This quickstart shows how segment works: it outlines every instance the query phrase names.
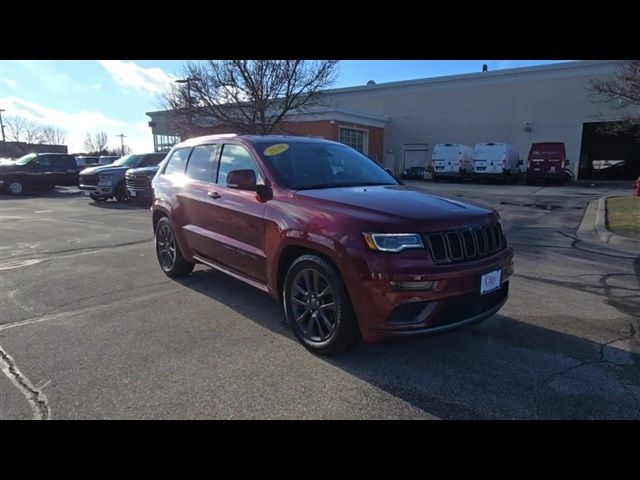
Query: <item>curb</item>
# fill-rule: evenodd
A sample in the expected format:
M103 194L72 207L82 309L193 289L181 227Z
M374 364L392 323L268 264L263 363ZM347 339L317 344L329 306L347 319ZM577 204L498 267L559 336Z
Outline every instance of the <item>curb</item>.
M620 195L608 195L610 196L601 197L597 202L595 217L595 222L592 228L598 240L605 243L630 249L640 254L640 241L630 238L614 234L606 228L606 216L607 212L606 207L606 202L608 198L618 197ZM591 208L591 204L595 204L596 200L588 204ZM587 216L585 213L585 220Z

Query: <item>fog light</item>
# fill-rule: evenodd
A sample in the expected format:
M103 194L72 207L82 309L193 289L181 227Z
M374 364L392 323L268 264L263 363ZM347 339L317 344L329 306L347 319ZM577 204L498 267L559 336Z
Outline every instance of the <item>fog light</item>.
M425 290L430 290L435 282L431 281L390 281L389 284L392 289L399 290L408 290L412 291Z

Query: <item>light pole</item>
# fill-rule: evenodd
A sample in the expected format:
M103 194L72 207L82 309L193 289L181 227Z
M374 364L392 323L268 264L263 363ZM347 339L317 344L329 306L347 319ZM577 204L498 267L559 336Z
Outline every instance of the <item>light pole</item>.
M189 134L190 136L193 125L192 120L192 113L191 90L191 83L199 80L193 76L188 78L175 80L176 83L184 84L185 82L187 85L187 100L188 104L187 108L188 116L188 120Z
M0 109L0 127L2 134L2 150L0 153L4 153L4 151L6 147L6 141L4 128L4 124L2 118L2 112L7 111L4 109Z
M120 134L116 136L119 136L121 140L121 155L124 156L125 154L124 150L124 146L123 139L126 135L122 134Z

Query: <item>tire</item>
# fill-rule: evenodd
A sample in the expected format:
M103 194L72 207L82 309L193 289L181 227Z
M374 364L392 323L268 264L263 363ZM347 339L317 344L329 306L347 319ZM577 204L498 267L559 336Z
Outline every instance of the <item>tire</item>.
M17 178L13 178L6 182L6 190L9 194L14 195L23 195L26 191L26 187L25 182L21 179Z
M93 195L90 195L90 197L93 201L97 203L106 202L106 199L104 198Z
M116 187L114 195L117 202L120 203L125 203L129 201L130 199L126 192L125 185L121 184Z
M157 223L155 231L155 246L156 254L160 267L167 276L172 277L180 277L188 274L194 269L194 263L185 260L180 250L180 248L175 238L175 234L170 221L167 217L162 217Z
M285 316L293 332L306 349L317 355L333 355L343 352L354 344L360 338L359 330L348 294L338 271L327 260L315 255L304 255L294 260L286 274L282 296Z
M437 183L439 179L437 178L439 177L433 176L433 182L436 183Z

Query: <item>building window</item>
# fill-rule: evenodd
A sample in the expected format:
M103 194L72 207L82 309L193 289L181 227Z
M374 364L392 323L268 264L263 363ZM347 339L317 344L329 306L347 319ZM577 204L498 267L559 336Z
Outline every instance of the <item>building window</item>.
M368 148L368 132L364 130L340 127L339 134L339 142L345 144L366 155Z
M180 136L174 135L154 135L154 143L155 151L158 152L168 151L176 144L180 142Z

